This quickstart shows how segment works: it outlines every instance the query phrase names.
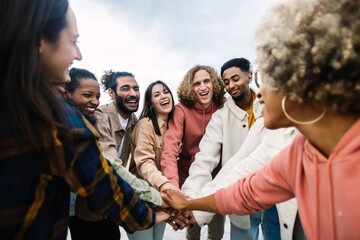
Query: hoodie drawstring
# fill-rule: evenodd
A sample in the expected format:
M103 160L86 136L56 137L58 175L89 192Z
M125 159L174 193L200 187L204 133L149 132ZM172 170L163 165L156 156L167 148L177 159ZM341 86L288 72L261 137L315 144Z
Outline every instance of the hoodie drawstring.
M330 205L330 209L332 225L332 232L333 238L331 239L335 240L337 238L336 231L335 219L335 215L334 211L335 211L334 207L334 203L333 186L332 179L331 174L332 176L331 171L332 161L334 158L335 154L333 153L330 157L327 163L328 177L329 184L330 186L329 193Z
M318 160L316 155L314 155L315 167L315 197L316 201L315 212L316 229L315 230L315 239L318 240L319 238L319 184L318 167Z

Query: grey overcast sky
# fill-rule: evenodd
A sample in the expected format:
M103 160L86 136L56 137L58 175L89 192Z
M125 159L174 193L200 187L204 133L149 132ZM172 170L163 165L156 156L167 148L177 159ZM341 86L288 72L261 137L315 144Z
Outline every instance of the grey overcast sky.
M70 5L75 12L80 36L79 45L83 55L83 61L75 62L73 66L87 69L93 72L99 80L104 70L128 71L133 73L140 86L142 96L147 86L153 81L160 79L167 83L171 89L176 100L176 90L180 82L188 70L196 64L209 65L215 68L219 72L222 64L233 57L245 57L251 61L255 61L255 54L254 33L268 7L278 0L70 0ZM106 92L102 93L101 105L111 101Z

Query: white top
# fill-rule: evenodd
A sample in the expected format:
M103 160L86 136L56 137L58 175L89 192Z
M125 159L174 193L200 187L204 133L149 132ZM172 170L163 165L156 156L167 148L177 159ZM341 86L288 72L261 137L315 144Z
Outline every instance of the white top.
M247 138L242 145L236 154L231 158L214 179L213 181L206 184L199 193L198 197L203 197L214 193L219 189L224 188L230 185L240 179L255 171L259 171L262 167L270 162L272 158L276 156L281 150L290 144L298 133L298 130L294 128L285 128L274 130L267 130L263 127L266 134L262 139L260 145L258 143L261 137L255 130L259 128L261 121L256 121L250 131ZM297 210L297 203L295 198L277 205L279 216L281 235L281 239L291 239ZM213 217L213 213L194 211L194 216L198 224L201 226L210 221ZM241 227L244 223L238 215L230 215L231 222L236 226Z
M119 120L122 127L122 129L124 129L125 130L128 123L129 118L126 119L122 118L120 114L118 113ZM124 138L122 138L122 139L119 150L118 151L118 157L120 158L123 146L124 140Z

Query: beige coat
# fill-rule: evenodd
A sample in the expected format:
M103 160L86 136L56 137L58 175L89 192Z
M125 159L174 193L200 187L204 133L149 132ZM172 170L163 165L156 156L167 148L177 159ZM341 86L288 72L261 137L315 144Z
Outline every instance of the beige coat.
M103 154L107 157L116 160L114 161L121 164L124 166L126 166L129 157L130 149L130 135L137 121L135 114L132 114L129 119L126 129L123 129L120 123L117 110L115 105L112 101L112 103L100 106L95 112L95 115L97 119L97 123L96 126L100 134L99 142L102 149ZM121 143L123 137L125 137L123 146L120 158L118 156L118 151L120 147Z
M158 119L158 123L160 130L161 136L157 135L155 132L152 122L149 118L142 118L136 125L131 135L131 155L132 157L130 165L130 169L135 169L132 166L136 165L137 172L131 172L147 181L158 190L165 183L170 181L163 175L161 171L160 160L163 147L164 135L167 129L167 123L161 119Z

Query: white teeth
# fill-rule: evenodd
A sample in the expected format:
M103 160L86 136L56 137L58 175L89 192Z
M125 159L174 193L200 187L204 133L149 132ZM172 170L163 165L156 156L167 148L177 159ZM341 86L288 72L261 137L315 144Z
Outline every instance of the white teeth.
M162 106L169 103L169 101L166 101L159 104Z
M85 107L85 109L87 109L89 111L95 111L95 108Z
M205 93L200 93L200 96L204 96L208 94L207 92Z

